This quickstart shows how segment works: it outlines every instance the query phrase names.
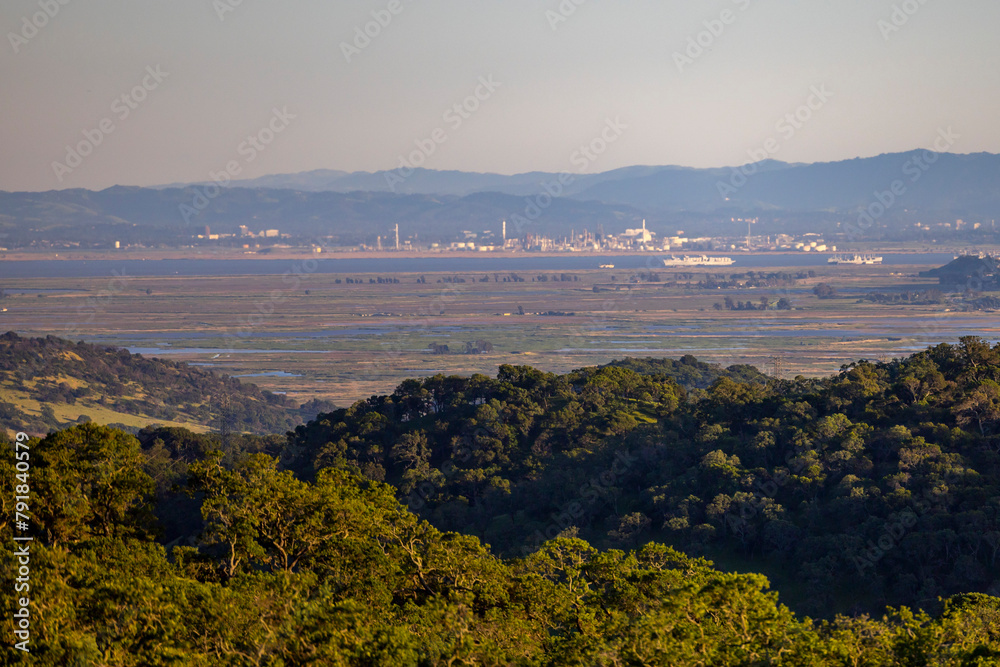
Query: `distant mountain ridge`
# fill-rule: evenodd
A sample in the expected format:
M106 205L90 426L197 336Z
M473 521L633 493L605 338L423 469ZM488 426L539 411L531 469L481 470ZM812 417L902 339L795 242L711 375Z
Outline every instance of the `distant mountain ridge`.
M256 189L290 189L306 192L377 192L397 194L449 195L461 197L486 192L524 196L531 196L545 191L544 185L558 182L565 173L535 171L511 175L417 168L407 176L396 170L386 170L374 172L349 172L322 169L297 173L268 175L252 179L233 180L228 187ZM676 166L632 166L594 174L569 173L573 180L565 185L563 195L586 199L580 195L600 185L656 176L665 177L689 177L698 174L716 179L728 176L731 168L700 169ZM189 183L176 183L152 188L161 190L165 189L208 186L210 181ZM762 164L766 170L798 166L770 160Z
M652 230L664 234L681 228L694 235L732 234L732 217L761 217L757 233L836 233L870 207L890 203L878 217L878 232L904 237L916 222L952 222L958 218L989 224L1000 216L1000 154L956 154L913 151L829 163L793 164L770 160L737 168L700 169L671 166L633 166L596 174L560 174L541 172L507 175L417 169L403 178L398 172L351 173L329 170L267 176L219 188L203 184L155 188L115 187L100 191L0 192L0 234L6 234L5 246L18 247L56 238L87 242L97 238L134 242L173 242L206 225L219 232L232 232L241 224L256 230L274 227L292 235L334 238L340 243L373 242L376 235L387 235L398 222L404 235L424 241L453 239L464 231L500 233L500 222L507 219L510 236L530 232L557 237L602 225L607 233L618 233L647 219ZM891 203L883 194L895 189Z
M926 160L927 151L919 150L832 162L804 164L771 160L735 167L701 169L676 166L633 166L595 174L572 174L573 180L563 188L563 196L578 200L623 205L649 211L701 210L710 211L732 205L798 210L848 210L870 204L876 191L887 190L896 179L913 186L911 206L933 210L950 210L964 207L981 214L1000 208L1000 155L987 153L965 154L940 153L932 164ZM305 192L380 192L407 195L449 195L463 197L485 191L525 197L545 193L545 184L556 184L560 174L548 172L531 172L513 175L416 169L399 183L396 171L352 172L321 170L268 176L234 182L231 186L255 189L292 189Z

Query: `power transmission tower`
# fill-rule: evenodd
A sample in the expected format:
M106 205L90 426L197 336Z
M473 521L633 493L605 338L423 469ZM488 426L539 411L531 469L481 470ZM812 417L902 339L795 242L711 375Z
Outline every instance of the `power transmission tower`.
M224 394L220 399L219 416L220 426L219 430L223 443L228 445L232 431L233 421L233 412L229 395Z
M782 375L784 368L784 360L782 356L776 355L770 358L773 368L773 376L777 379L782 379Z

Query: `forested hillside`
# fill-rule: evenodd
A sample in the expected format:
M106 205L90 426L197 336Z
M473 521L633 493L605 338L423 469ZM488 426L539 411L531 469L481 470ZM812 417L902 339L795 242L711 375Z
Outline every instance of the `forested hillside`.
M706 562L652 542L638 549L598 551L581 539L559 537L522 558L502 560L473 536L443 532L400 506L391 487L335 468L320 469L311 480L300 480L271 457L222 440L226 453L196 452L200 438L147 438L145 449L131 434L87 423L18 446L18 454L30 454L31 515L30 574L30 635L18 637L32 653L4 650L3 664L62 665L330 665L414 667L428 665L797 665L922 665L963 666L995 664L1000 657L1000 599L975 594L953 597L933 617L901 608L879 619L855 615L818 623L796 616L780 604L761 575L721 573ZM166 547L157 542L161 505L155 478L171 460L183 464L195 533ZM0 474L0 539L12 545L11 500L15 493L14 445L6 440ZM678 410L675 390L639 382L651 400L666 400L666 413ZM0 566L13 573L18 561L11 549L0 550ZM583 386L604 384L610 376L596 373L574 379ZM512 386L539 381L539 376L525 373L504 379ZM14 595L3 595L4 617L13 618Z
M51 336L44 338L23 338L9 331L0 337L0 430L23 431L38 435L89 418L105 422L126 421L126 417L136 417L143 424L155 421L188 423L226 431L247 431L255 433L281 433L334 406L327 402L314 401L301 406L289 399L194 366L158 359L147 359L120 349L71 342Z
M767 384L771 378L750 365L734 365L724 368L720 365L698 361L693 355L685 355L679 359L659 358L628 358L611 362L607 366L629 369L642 375L666 377L688 390L706 389L719 379L724 377L735 381L748 383Z
M742 367L720 369L694 360L628 360L558 376L527 367L501 366L497 377L437 377L406 381L393 393L327 413L286 435L206 434L153 426L131 434L87 422L27 443L31 473L17 478L13 444L2 435L0 541L25 533L13 524L15 485L29 485L31 659L5 652L4 664L211 665L866 665L996 665L1000 661L1000 349L971 336L885 365L859 361L830 379L778 381ZM41 345L80 355L73 344L48 339L16 342L18 351ZM1 567L13 573L16 558L9 549L0 552ZM4 596L5 615L12 617L15 599ZM122 357L123 368L146 360Z
M501 554L521 557L552 537L582 537L601 548L636 548L654 538L696 555L710 555L742 570L773 572L798 609L826 617L835 611L880 610L886 603L938 608L938 597L973 591L1000 593L1000 348L971 337L886 364L859 362L830 379L742 383L721 377L706 391L687 392L669 377L612 366L559 376L524 367L501 366L498 377L438 377L404 382L392 396L376 396L297 428L286 453L291 468L308 478L331 466L395 485L400 500L439 528L477 535Z

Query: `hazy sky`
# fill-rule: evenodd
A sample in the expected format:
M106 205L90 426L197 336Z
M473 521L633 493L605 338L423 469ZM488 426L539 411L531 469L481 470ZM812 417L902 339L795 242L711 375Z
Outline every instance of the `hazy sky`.
M27 190L201 181L231 165L241 178L325 168L351 171L393 169L410 154L428 168L514 173L528 171L603 171L633 164L720 166L750 162L752 154L793 162L837 160L932 146L939 129L951 126L960 137L953 152L1000 152L1000 39L1000 3L995 0L670 0L285 0L3 0L0 117L0 190ZM375 37L359 39L366 27ZM577 151L592 144L590 156Z

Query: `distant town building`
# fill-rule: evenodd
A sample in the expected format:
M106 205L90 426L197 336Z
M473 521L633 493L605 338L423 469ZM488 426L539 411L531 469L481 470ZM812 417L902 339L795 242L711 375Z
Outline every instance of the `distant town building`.
M646 221L644 218L641 229L628 229L621 235L620 239L625 242L635 245L647 245L652 243L654 234L646 229Z

